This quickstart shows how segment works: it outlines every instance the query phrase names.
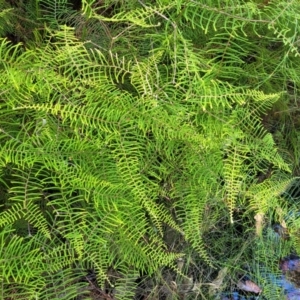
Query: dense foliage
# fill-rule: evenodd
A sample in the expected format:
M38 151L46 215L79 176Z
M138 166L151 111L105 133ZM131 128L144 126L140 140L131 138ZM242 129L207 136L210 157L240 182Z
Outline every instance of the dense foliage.
M84 0L80 1L52 0L8 1L0 0L0 115L0 227L0 259L1 299L215 299L223 291L232 289L233 283L245 272L264 288L262 295L270 299L282 299L281 291L265 280L263 273L274 272L281 258L292 252L300 252L298 200L299 149L300 25L300 2L296 0L251 1L233 0ZM275 223L289 230L289 239L278 239L272 227ZM218 274L222 277L219 286L214 279Z

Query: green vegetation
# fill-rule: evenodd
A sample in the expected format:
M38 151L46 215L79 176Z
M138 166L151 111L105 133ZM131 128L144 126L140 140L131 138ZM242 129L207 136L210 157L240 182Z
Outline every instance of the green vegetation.
M280 258L294 251L300 253L299 181L300 137L299 107L300 69L300 2L296 0L251 1L233 0L86 0L79 1L53 0L8 1L0 0L0 188L0 281L0 299L215 299L220 292L232 289L239 276L247 272L263 289L263 295L269 299L282 299L282 295L264 279L263 273L276 272ZM276 239L272 226L277 223L289 228L289 240ZM224 275L218 287L215 280L221 269Z

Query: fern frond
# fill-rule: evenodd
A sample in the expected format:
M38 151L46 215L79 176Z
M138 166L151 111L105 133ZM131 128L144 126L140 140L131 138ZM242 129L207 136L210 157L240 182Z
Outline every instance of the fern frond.
M243 30L244 25L251 23L264 23L259 17L260 11L257 5L251 2L244 4L240 4L229 2L225 5L220 1L212 1L208 0L200 3L199 1L191 1L184 11L184 15L187 21L191 23L192 28L199 27L207 33L211 30L217 31L219 27L220 28L240 28Z
M277 3L272 2L265 8L264 13L270 20L268 26L274 33L277 37L281 39L285 45L289 48L288 52L294 53L294 55L299 56L299 49L297 45L298 36L299 28L299 18L300 6L297 1L291 1L288 3L281 1L275 2Z
M276 207L275 203L277 202L276 200L282 193L291 183L291 178L286 178L276 175L269 179L267 179L261 183L251 186L250 188L245 194L246 197L249 198L250 207L257 212L266 213L271 209Z
M34 239L25 239L17 236L12 233L9 234L9 227L7 227L2 231L1 238L1 276L3 291L8 292L10 288L15 287L16 294L21 291L20 296L27 296L30 300L36 293L33 288L34 284L37 288L41 288L45 283L42 275L43 269L42 255L39 248L37 246ZM12 292L11 296L13 296Z
M14 21L14 16L13 12L14 12L13 8L10 8L6 6L8 5L3 5L3 3L0 3L1 12L0 13L0 36L2 37L9 32L13 31Z
M0 225L1 227L14 224L17 220L24 219L31 225L38 229L42 233L47 237L50 238L50 233L48 228L48 224L45 218L41 212L40 213L40 208L36 205L29 203L26 205L26 209L24 208L24 204L19 203L21 204L16 204L14 205L9 209L5 211L0 214Z
M89 287L86 282L81 282L85 277L86 273L76 269L74 270L71 266L60 270L59 272L53 273L48 274L44 276L45 280L49 284L37 292L37 297L41 299L45 299L49 300L51 299L55 300L64 299L70 299L78 297L83 297L89 300Z
M232 148L227 152L228 157L224 163L224 170L223 172L225 181L227 196L226 202L228 203L228 207L230 216L230 221L233 225L234 220L233 219L233 210L234 210L237 198L243 187L243 182L245 179L246 175L243 171L243 165L246 154L248 150L247 147L243 148L239 146L233 144Z
M155 8L150 7L145 7L141 8L133 9L130 11L123 11L115 14L113 17L109 18L97 14L93 14L93 18L95 18L102 21L117 22L129 22L142 28L148 28L161 26L159 22L154 22L156 23L151 22L152 17L156 12Z
M120 140L118 144L119 153L116 157L117 161L117 164L120 174L127 184L131 187L133 195L136 200L141 202L144 207L149 214L158 231L162 234L161 220L173 227L180 231L179 227L175 223L164 210L162 206L157 205L153 200L153 196L146 191L145 186L139 175L139 164L138 160L139 156L139 148L143 145L137 143L133 140L129 141L127 136L127 140Z
M54 26L57 27L66 14L70 12L70 9L68 1L64 0L56 0L52 1L46 0L39 0L38 3L40 10L41 17L39 18L43 21L47 21L50 26Z

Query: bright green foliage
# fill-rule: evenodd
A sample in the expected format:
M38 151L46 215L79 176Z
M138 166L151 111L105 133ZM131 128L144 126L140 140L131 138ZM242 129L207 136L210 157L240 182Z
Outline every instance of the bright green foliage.
M288 216L289 204L281 197L297 172L299 155L296 151L299 139L296 124L287 138L282 137L285 131L281 128L274 133L262 119L274 109L298 101L299 75L300 2L296 0L286 1L189 1L178 0L142 1L82 1L82 11L78 12L66 1L41 1L30 1L32 23L28 28L28 40L14 45L1 37L0 52L0 114L0 163L1 207L0 219L1 233L0 250L2 299L72 299L77 296L88 297L83 280L87 270L95 270L99 287L115 285L115 299L133 299L138 277L142 274L152 275L165 266L174 270L176 258L192 256L203 264L215 268L234 260L237 252L227 253L223 262L217 254L222 239L207 237L222 222L232 228L239 218L254 238L255 229L254 214L263 212L269 222L281 220ZM4 36L11 33L11 11L20 10L0 1L4 9L0 14L0 33ZM297 217L291 226L295 232L300 229ZM299 239L295 238L289 247L299 247ZM117 275L114 283L109 273L112 268Z

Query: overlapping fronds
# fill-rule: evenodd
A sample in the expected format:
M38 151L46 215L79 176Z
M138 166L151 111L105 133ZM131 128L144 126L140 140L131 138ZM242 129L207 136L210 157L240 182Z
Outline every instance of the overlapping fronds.
M256 213L283 214L282 193L291 182L291 160L286 160L276 143L278 139L266 127L263 119L277 103L291 96L287 81L294 85L294 92L299 90L298 59L298 21L299 3L294 0L284 6L281 0L258 4L251 1L148 1L82 1L82 17L70 9L67 1L43 1L30 4L36 8L35 18L46 24L37 41L33 39L26 45L9 43L4 37L0 41L0 97L0 183L5 193L0 194L1 260L2 297L16 297L30 299L69 299L87 294L92 285L103 293L109 289L116 299L133 299L139 273L150 275L165 267L175 270L174 261L188 252L201 264L215 267L219 239L205 239L217 226L214 222L234 227L236 213L242 221ZM10 24L9 9L0 13L0 24ZM96 273L94 281L84 278L89 269ZM88 30L92 23L97 21L97 30ZM297 217L293 227L296 231L299 226ZM286 145L282 138L280 147Z

